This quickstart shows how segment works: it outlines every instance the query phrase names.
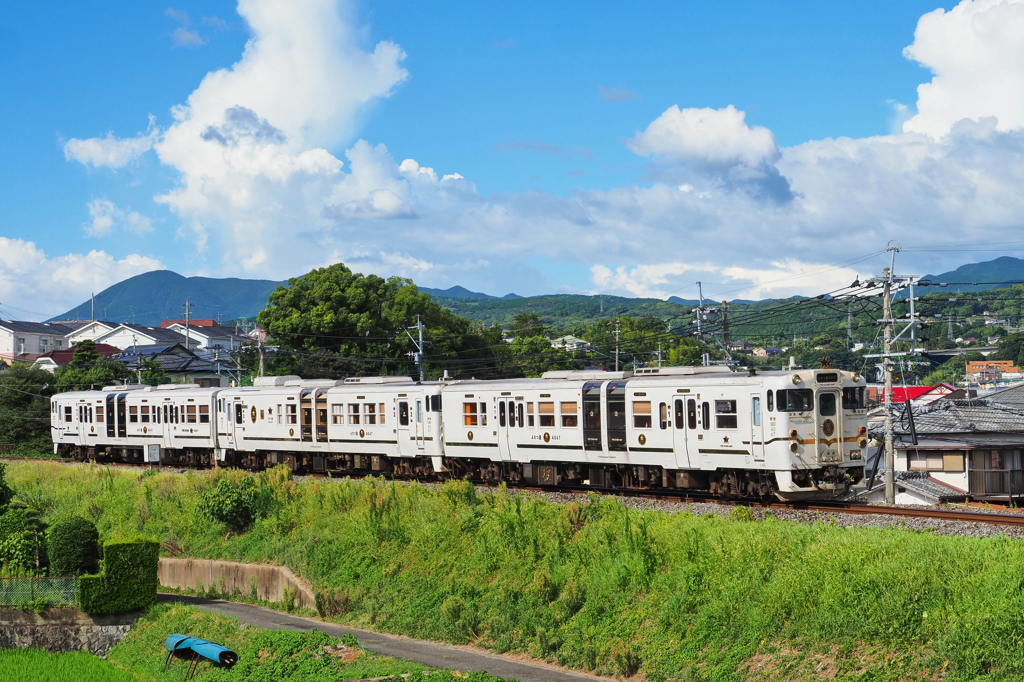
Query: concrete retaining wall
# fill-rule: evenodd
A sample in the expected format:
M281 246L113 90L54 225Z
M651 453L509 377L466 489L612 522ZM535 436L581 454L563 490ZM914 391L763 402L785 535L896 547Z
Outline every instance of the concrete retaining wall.
M99 656L105 656L111 648L127 635L133 622L140 616L139 612L113 615L91 616L73 608L53 608L38 612L14 609L0 609L0 648L34 647L53 652L62 652L84 650Z
M307 583L296 576L286 567L261 564L251 564L205 559L163 557L159 559L158 577L161 585L177 589L190 590L201 589L227 595L238 594L251 596L254 586L257 599L273 602L285 601L285 589L295 590L295 606L316 610L316 603L313 591Z

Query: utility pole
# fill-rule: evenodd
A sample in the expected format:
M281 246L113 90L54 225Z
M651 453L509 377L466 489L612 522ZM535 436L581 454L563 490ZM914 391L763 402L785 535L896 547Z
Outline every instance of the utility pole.
M620 363L619 364L620 348L620 334L621 326L620 319L617 317L615 321L615 328L613 332L615 339L615 349L614 353L615 361L615 372L619 371Z
M185 305L185 322L186 349L190 349L190 332L189 328L190 316L190 301L186 300Z
M424 346L423 331L424 327L422 323L419 314L417 317L418 341L406 330L407 334L416 346L418 351L407 354L412 356L419 369L419 381L423 382L425 379L424 354Z
M95 321L96 317L95 316L95 294L91 292L91 321Z
M261 334L258 337L259 365L259 376L261 377L265 375L265 363L264 344L263 339Z
M848 336L847 351L850 352L852 348L853 343L852 338L852 331L853 327L852 322L852 313L850 310L850 305L848 302L848 309L847 330Z
M729 326L728 309L728 302L724 300L722 302L723 328L723 343L727 349L731 341L731 335Z

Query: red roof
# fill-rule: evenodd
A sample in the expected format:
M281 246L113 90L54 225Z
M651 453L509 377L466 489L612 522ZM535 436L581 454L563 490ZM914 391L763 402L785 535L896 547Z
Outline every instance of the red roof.
M188 325L192 327L211 327L216 326L216 322L212 319L192 319L188 321ZM186 325L186 320L166 320L161 322L161 328L167 328L174 324L179 324Z
M35 359L47 358L51 359L56 365L61 366L66 365L71 363L73 359L75 346L74 348L50 351L40 355ZM110 344L95 344L95 349L103 358L108 358L121 352L122 350Z
M929 394L945 395L957 390L955 387L947 383L941 383L934 386L917 386L893 387L893 400L894 404L916 399L924 395ZM880 402L885 402L884 391L880 396Z

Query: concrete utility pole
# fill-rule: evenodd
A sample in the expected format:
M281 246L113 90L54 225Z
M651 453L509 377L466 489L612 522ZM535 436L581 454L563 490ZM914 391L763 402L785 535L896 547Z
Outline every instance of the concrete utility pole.
M417 347L417 352L407 354L412 356L419 369L419 381L423 382L425 379L424 354L424 346L423 331L424 327L421 321L420 315L417 316L418 341L406 330L409 337Z
M619 341L621 329L620 319L616 317L615 329L614 333L615 337L615 371L618 372L620 365L619 361L620 347Z
M185 335L186 337L186 349L190 349L190 333L189 329L190 313L190 301L186 300L185 305L185 323L186 331Z

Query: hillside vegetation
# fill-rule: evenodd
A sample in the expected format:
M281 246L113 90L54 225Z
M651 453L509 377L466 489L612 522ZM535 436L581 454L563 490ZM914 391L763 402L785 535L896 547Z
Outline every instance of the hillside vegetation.
M940 672L949 680L1016 680L1024 676L1024 655L1016 644L1024 638L1024 553L1018 540L944 537L899 530L753 520L742 508L731 518L632 510L596 494L564 506L502 490L482 494L466 483L452 482L436 488L379 481L290 480L286 469L262 473L257 482L271 496L246 532L237 533L211 518L203 502L220 479L234 485L248 474L234 472L176 474L62 466L38 461L10 466L11 486L36 502L50 520L77 514L95 520L102 533L132 530L163 538L166 551L179 555L286 564L313 584L323 612L341 622L418 637L475 644L499 651L518 651L569 666L624 675L640 672L650 680L816 679L823 668L836 679L930 679Z

